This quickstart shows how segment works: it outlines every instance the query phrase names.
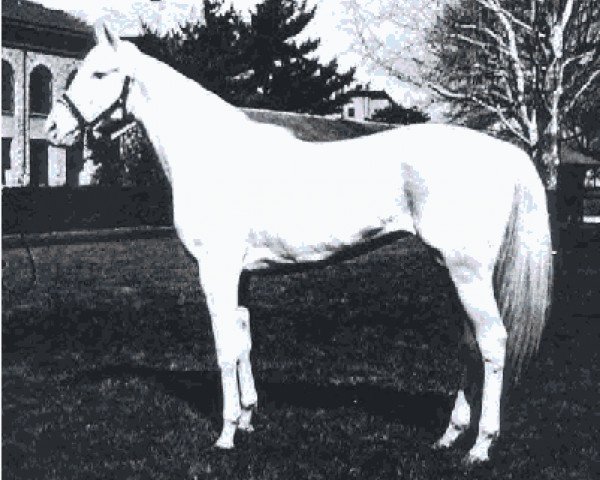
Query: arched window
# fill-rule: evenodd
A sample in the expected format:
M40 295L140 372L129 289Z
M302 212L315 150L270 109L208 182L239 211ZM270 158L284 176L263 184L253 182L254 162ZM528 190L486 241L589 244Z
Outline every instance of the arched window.
M67 90L70 86L77 73L77 70L72 70L74 71L70 72L67 78L65 85L65 90Z
M12 114L14 111L14 71L10 63L3 59L2 64L2 112L5 114Z
M48 68L42 65L38 65L32 70L30 78L30 86L29 90L30 96L30 114L41 114L46 115L50 112L52 100L52 75Z

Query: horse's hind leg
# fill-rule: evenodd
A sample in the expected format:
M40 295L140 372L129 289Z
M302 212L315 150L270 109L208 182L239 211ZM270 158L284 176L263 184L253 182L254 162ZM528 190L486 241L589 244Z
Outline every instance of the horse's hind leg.
M434 443L434 448L447 448L453 445L456 441L470 426L472 419L472 409L474 404L476 391L480 380L479 375L479 354L475 338L473 333L472 326L469 322L465 322L462 341L460 348L460 359L463 364L463 372L461 377L460 386L455 401L448 426L442 436Z
M481 403L481 414L477 438L466 459L468 463L482 462L488 459L489 449L499 433L500 427L500 406L505 358L507 333L502 321L494 295L492 280L493 268L486 268L476 262L461 262L454 264L448 264L449 271L458 293L460 299L474 327L475 338L480 350L484 367L484 374Z

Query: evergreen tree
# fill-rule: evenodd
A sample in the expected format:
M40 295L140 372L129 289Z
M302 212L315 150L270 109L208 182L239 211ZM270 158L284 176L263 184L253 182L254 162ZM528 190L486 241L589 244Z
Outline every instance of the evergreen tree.
M315 15L316 7L308 9L306 0L301 3L296 0L266 0L257 6L247 23L232 6L224 10L224 0L204 0L204 23L187 23L177 32L161 36L144 25L142 36L135 41L142 51L170 65L177 70L231 103L240 106L322 114L336 112L345 101L342 90L353 81L354 68L344 73L339 73L337 59L322 65L317 59L308 57L319 47L320 40L295 41L294 37L301 33Z
M308 9L306 0L301 3L296 0L266 0L256 6L256 11L251 14L249 29L250 38L248 51L252 74L250 82L245 86L251 88L245 103L249 106L281 110L322 114L331 113L338 110L344 102L343 89L353 81L355 68L343 73L338 72L338 64L336 58L324 66L316 59L308 57L319 47L320 41L311 39L301 42L294 40L314 18L316 7Z
M204 23L186 23L180 30L161 37L147 26L143 24L143 33L135 42L143 52L168 64L180 72L231 103L240 104L240 93L244 91L245 73L249 70L248 55L248 27L239 14L231 5L227 10L223 10L224 0L204 0Z

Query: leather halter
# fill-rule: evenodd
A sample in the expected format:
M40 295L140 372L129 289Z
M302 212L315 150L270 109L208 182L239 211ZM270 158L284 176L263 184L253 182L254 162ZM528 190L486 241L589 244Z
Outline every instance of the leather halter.
M86 120L80 110L65 91L58 100L66 106L71 114L78 122L82 135L87 135L90 131L104 120L110 117L113 113L119 109L122 109L124 118L126 116L125 103L130 90L131 77L126 75L122 90L117 99L105 110L91 120Z

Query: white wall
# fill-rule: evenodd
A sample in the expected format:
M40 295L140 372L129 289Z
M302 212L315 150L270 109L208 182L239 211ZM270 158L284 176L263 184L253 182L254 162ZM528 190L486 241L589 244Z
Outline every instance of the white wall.
M350 102L343 107L342 118L360 121L368 120L378 111L391 106L391 102L387 99L371 99L366 96L357 97L352 97ZM350 110L354 108L354 116L350 116Z

